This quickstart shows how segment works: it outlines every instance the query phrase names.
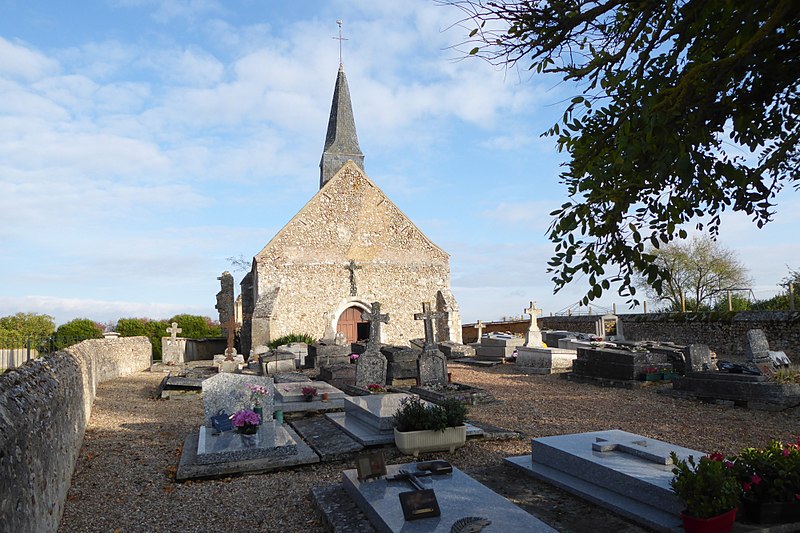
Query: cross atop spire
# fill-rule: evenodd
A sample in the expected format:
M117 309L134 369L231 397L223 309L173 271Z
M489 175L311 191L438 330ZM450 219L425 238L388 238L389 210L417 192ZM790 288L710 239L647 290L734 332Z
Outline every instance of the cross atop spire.
M339 41L339 61L341 67L343 65L342 54L342 41L349 39L342 37L342 28L343 20L340 19L336 21L339 28L339 36L332 38Z

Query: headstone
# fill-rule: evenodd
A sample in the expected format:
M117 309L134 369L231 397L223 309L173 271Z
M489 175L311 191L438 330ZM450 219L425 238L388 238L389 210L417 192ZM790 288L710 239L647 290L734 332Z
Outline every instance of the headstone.
M705 453L619 430L608 430L578 434L554 436L532 439L531 455L508 458L504 461L530 475L546 481L657 531L667 532L682 531L679 513L685 506L670 488L673 476L669 453L674 451L680 460L692 456L698 461Z
M162 363L169 365L183 365L185 361L186 342L186 338L178 338L177 334L181 333L182 329L177 327L177 323L173 322L169 328L166 328L167 333L171 333L169 338L162 337Z
M417 365L420 354L419 350L406 346L383 346L380 351L386 356L387 362L387 384L395 385L395 381L404 380L413 380L415 383L418 376L418 370Z
M535 301L530 301L530 307L524 310L524 313L531 315L531 321L526 334L524 346L529 347L543 347L541 330L538 325L538 316L542 314L542 310L536 308Z
M202 385L204 408L204 414L206 425L210 426L210 418L222 410L231 415L242 409L250 409L254 407L250 391L245 384L261 385L274 391L273 380L265 377L252 375L220 373L203 381ZM273 394L269 394L262 402L262 407L265 420L271 419L273 410Z
M483 334L484 325L481 320L478 320L475 325L475 327L477 331L477 338L476 343L481 343L481 339Z
M757 369L764 375L770 375L773 371L773 367L772 360L769 353L769 345L764 331L760 329L752 329L747 332L746 352L748 365Z
M690 344L685 352L686 356L686 372L700 372L712 370L712 362L710 350L708 346L703 344Z
M476 354L476 358L480 360L497 361L502 361L506 358L512 355L516 348L524 344L524 339L512 335L492 332L485 335L480 344L475 346Z
M341 346L336 344L334 340L328 340L324 339L319 342L308 346L308 354L305 361L305 368L320 368L324 365L340 363L349 363L349 357L351 352L349 346Z
M325 329L321 340L329 341L332 345L335 341L336 333L332 326L332 322L329 312L323 312L323 320L325 324Z
M277 348L280 351L290 352L294 354L295 363L298 368L304 368L306 357L308 353L308 345L303 342L295 342L286 345L282 345Z
M320 374L319 379L327 382L339 388L349 386L355 385L356 365L352 364L348 363L337 363L329 365L322 365L320 368Z
M474 357L476 353L475 349L471 346L449 341L437 343L438 349L449 359L459 359L467 357Z
M596 335L607 341L620 341L625 339L622 331L622 326L621 322L617 316L609 313L598 318L596 324L595 322Z
M261 373L264 375L269 375L277 373L290 372L296 369L296 361L294 352L280 350L274 351L259 355L259 359L261 367Z
M433 320L439 318L440 312L431 312L430 303L426 302L423 305L423 313L418 313L414 315L414 320L424 320L425 341L423 351L418 360L418 373L420 385L443 384L447 384L447 360L443 353L439 351L434 340L433 325Z
M387 372L387 361L385 356L380 352L381 324L389 322L389 315L380 313L380 302L373 302L371 312L362 312L362 319L370 321L370 331L369 340L367 344L366 350L359 358L356 365L356 386L361 387L374 383L385 385Z

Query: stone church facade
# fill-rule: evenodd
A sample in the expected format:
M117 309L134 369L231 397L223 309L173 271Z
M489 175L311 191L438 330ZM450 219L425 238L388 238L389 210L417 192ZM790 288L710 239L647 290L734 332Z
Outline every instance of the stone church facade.
M381 343L408 344L410 339L423 337L423 324L412 316L422 311L422 302L431 302L433 308L450 314L437 324L436 335L439 341L461 342L461 329L458 305L450 290L449 255L429 240L363 171L363 158L357 140L346 78L340 65L335 89L325 146L320 166L320 190L274 237L253 259L251 271L242 281L242 349L247 353L253 347L290 333L307 333L319 339L327 332L341 331L352 341L368 338L369 325L361 319L361 312L369 310L372 302L381 302L381 311L390 315L389 323L383 326Z

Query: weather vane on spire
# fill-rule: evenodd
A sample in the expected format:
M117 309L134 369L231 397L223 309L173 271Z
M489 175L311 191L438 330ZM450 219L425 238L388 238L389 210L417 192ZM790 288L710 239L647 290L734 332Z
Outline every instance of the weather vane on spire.
M336 21L337 24L339 28L339 35L338 37L334 37L332 38L339 41L339 51L340 67L342 64L342 41L347 40L349 40L347 38L343 38L342 35L342 29L343 19L342 21L341 19Z

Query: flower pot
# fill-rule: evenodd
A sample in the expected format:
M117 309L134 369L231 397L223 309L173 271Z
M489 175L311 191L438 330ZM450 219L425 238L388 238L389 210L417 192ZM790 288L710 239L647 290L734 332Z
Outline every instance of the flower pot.
M257 415L258 413L261 422L259 423L262 424L263 424L264 419L263 416L263 408L261 407L254 407L253 410Z
M257 434L248 434L240 433L240 437L243 447L250 448L255 447L257 442Z
M746 521L761 524L771 524L800 522L800 502L756 502L745 499L743 502L743 513Z
M321 398L323 402L327 402L329 398L329 393L325 392L327 393L322 393Z
M257 433L258 429L257 425L250 424L246 424L238 428L236 431L242 435L253 435Z
M727 512L717 516L705 519L698 518L687 515L683 512L680 513L683 523L685 533L728 533L732 528L736 517L737 509L735 508Z
M464 445L466 440L466 425L454 427L448 427L444 431L428 430L404 432L399 432L395 427L394 432L396 446L402 453L416 457L420 452L439 451L449 451L451 454L455 449Z

